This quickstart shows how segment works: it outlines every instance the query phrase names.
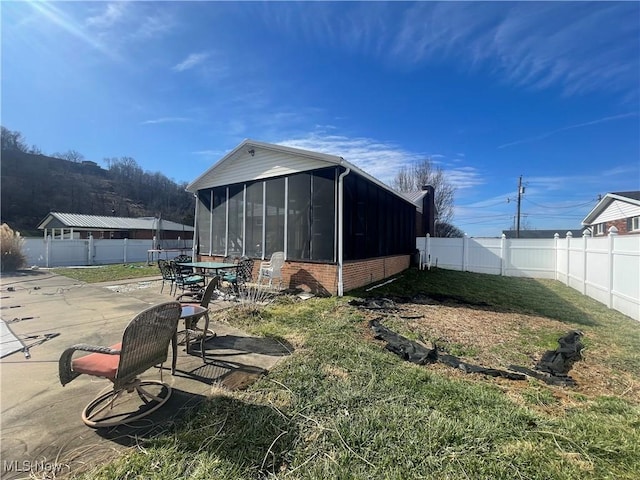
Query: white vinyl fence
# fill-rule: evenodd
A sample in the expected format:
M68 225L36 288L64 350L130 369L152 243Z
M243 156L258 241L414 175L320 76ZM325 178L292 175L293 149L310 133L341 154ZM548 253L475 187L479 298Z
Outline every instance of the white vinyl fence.
M149 261L149 252L156 243L155 238L151 240L109 239L52 239L50 236L46 238L26 238L23 250L27 258L27 266L51 267L99 265ZM175 248L183 248L189 252L192 247L192 240L167 240L163 239L162 243L166 249Z
M612 232L608 237L591 237L586 235L581 238L573 238L570 233L565 238L541 239L474 238L444 238L418 237L415 245L420 252L421 268L438 267L448 269L509 276L556 279L592 298L635 319L640 321L640 235L619 236Z

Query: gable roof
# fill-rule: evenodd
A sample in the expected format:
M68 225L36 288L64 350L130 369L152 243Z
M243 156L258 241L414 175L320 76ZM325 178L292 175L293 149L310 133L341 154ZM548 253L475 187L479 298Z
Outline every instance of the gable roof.
M617 201L625 203L634 206L640 206L640 191L628 191L626 192L617 192L607 193L591 211L582 222L583 225L590 225L613 203Z
M282 176L337 165L347 168L404 200L409 201L406 197L391 188L379 180L339 156L257 141L246 139L187 186L186 190L193 194L202 189Z
M44 220L36 227L41 230L48 228L72 228L80 230L156 230L158 227L158 218L152 217L141 217L137 218L125 217L101 216L55 212L50 212ZM167 220L161 220L161 229L167 231L194 231L193 227L188 225L184 225Z

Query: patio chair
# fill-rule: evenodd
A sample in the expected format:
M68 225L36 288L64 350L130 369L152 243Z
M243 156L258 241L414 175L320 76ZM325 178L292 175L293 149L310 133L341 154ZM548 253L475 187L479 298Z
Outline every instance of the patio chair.
M173 260L174 262L179 263L188 263L192 262L192 256L184 254L183 254L176 256ZM186 267L182 266L181 268L184 273L194 273L194 269L191 267Z
M175 277L176 293L179 287L183 292L186 290L198 290L205 287L205 281L204 276L192 273L190 267L183 267L174 261L170 261L170 264L174 272Z
M261 262L259 269L258 280L258 285L261 285L263 278L269 278L269 287L271 287L274 279L278 279L281 286L282 282L282 268L284 264L284 252L274 252L271 256L270 260Z
M214 294L220 285L220 276L214 276L210 281L206 288L198 292L193 293L188 292L178 296L176 300L180 302L181 306L188 305L198 305L207 309L207 312L201 316L185 319L185 347L188 353L190 342L190 335L193 334L200 336L201 344L201 353L203 361L205 361L205 353L204 344L208 336L215 337L216 333L209 329L209 323L208 308ZM201 335L197 327L197 323L203 315L205 319L205 323Z
M245 284L252 279L254 259L244 256L238 260L235 272L228 272L224 274L222 279L230 284L235 294L239 294L241 289L244 288Z
M170 286L170 293L172 296L175 283L175 274L174 270L171 266L167 260L158 259L158 266L160 270L162 276L162 280L161 293L162 293L165 283L168 282Z
M162 367L160 371L160 381L154 380L141 381L138 376L154 366L160 365L167 360L169 344L175 334L181 311L179 302L172 301L150 307L136 315L125 328L121 342L110 347L79 344L66 349L59 358L59 373L60 383L64 386L82 374L105 378L113 382L113 388L109 392L101 394L89 403L82 412L82 419L85 424L93 428L111 427L140 419L155 411L165 403L171 394L171 387L162 381ZM124 394L135 392L143 403L126 401ZM72 360L75 351L93 352Z

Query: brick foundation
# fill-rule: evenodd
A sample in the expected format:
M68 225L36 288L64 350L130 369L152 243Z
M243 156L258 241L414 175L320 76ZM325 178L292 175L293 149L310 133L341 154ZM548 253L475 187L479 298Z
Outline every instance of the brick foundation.
M338 290L338 269L336 264L324 263L314 263L298 261L286 261L282 271L284 288L297 288L321 295L336 295ZM397 274L410 267L410 255L384 257L355 261L345 262L343 266L343 288L345 292L360 287L376 282ZM253 270L253 278L257 280L261 260L255 260ZM222 261L222 257L201 256L200 261Z

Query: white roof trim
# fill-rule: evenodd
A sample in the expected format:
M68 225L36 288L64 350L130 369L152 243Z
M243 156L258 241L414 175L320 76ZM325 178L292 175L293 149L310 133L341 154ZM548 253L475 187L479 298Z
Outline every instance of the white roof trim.
M591 225L596 218L606 209L609 204L615 200L622 201L634 205L640 206L640 201L632 198L620 195L613 193L607 193L600 201L587 215L581 223L584 225Z
M413 203L403 195L361 169L338 156L291 147L261 142L249 139L245 139L244 141L212 166L187 186L186 190L195 194L198 190L209 187L201 184L204 179L208 178L212 171L219 169L225 164L237 158L240 152L244 153L245 149L249 150L253 147L269 150L275 152L293 155L327 163L336 165L340 165L350 169L375 184L409 203Z

